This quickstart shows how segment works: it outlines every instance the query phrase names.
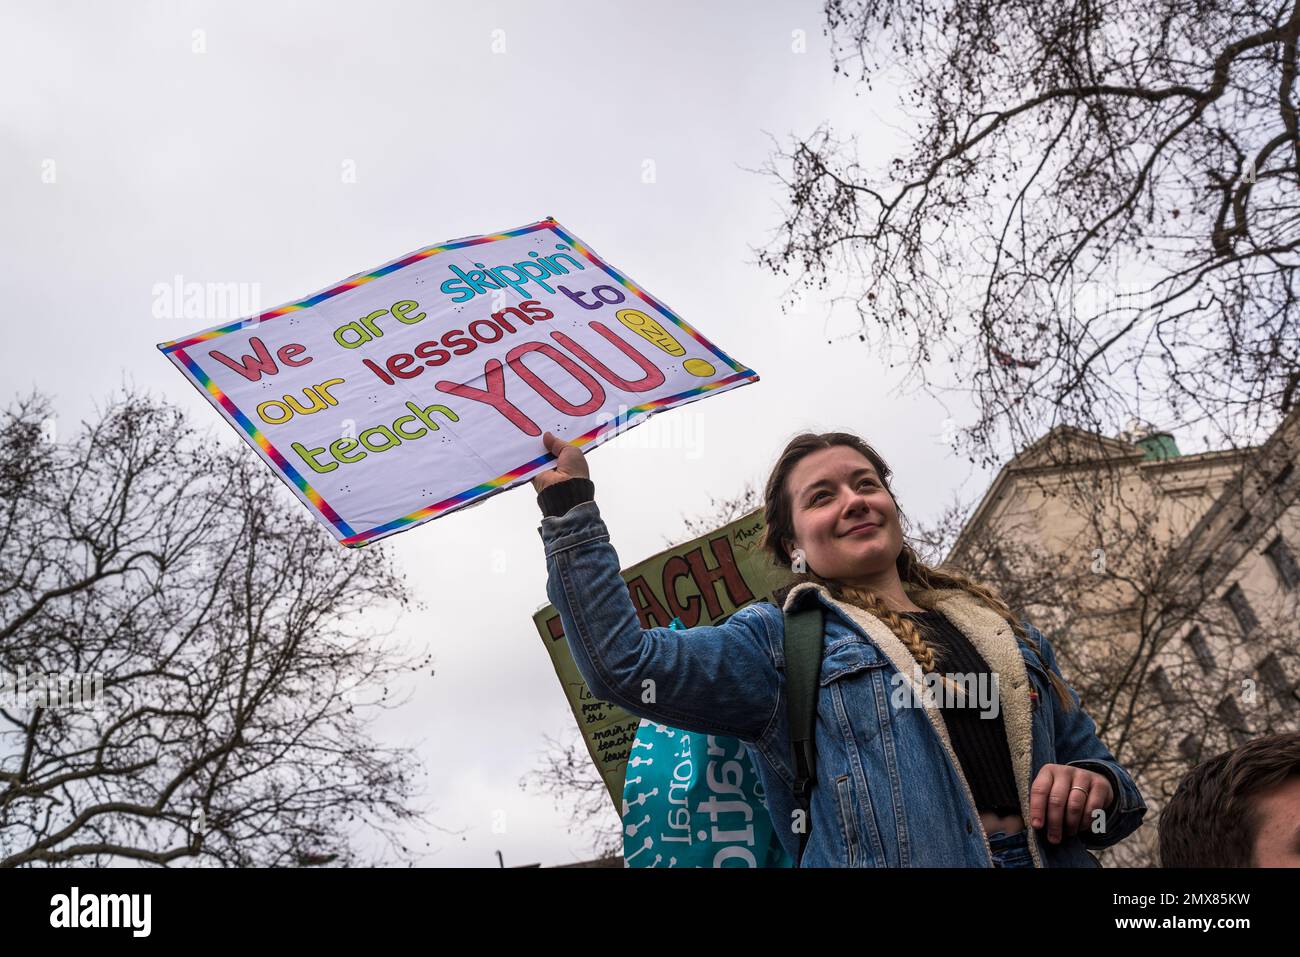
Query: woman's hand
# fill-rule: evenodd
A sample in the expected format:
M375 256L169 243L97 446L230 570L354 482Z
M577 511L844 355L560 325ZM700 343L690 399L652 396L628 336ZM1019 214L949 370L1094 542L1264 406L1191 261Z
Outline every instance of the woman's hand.
M584 455L577 446L547 431L543 437L544 446L547 452L556 456L556 467L535 476L531 481L538 494L549 486L573 478L589 478L589 471Z
M1081 826L1091 826L1094 810L1108 808L1113 798L1113 792L1109 780L1102 774L1071 765L1044 764L1031 786L1030 823L1035 829L1046 826L1048 840L1052 843L1060 843L1062 835L1071 836L1077 833Z

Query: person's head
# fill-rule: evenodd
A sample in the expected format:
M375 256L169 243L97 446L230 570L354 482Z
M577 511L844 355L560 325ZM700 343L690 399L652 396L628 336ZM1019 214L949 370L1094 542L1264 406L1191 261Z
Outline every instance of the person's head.
M766 531L763 547L776 563L793 569L794 583L810 580L826 588L833 598L861 606L885 623L900 638L923 668L934 669L934 650L909 618L904 618L880 595L901 590L919 607L928 608L931 600L925 593L937 589L962 589L999 613L1036 652L1037 648L1016 616L996 592L955 569L926 566L905 539L902 512L889 482L893 471L881 455L857 435L841 432L799 434L786 445L764 486ZM1073 705L1063 681L1047 668L1056 693L1067 710Z
M806 564L817 576L851 587L869 589L899 578L898 561L904 547L900 508L889 486L890 468L869 445L846 435L848 441L836 442L834 434L823 437L805 436L785 452L772 477L779 475L780 487L769 486L767 494L769 530L780 526L780 553L788 565L800 551ZM867 529L853 530L865 524Z
M1300 732L1263 736L1203 762L1187 774L1159 818L1159 848L1161 867L1300 867Z

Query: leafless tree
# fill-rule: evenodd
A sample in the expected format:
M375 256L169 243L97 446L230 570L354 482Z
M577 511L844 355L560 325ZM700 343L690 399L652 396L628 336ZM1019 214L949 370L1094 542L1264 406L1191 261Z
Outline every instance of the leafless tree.
M177 408L129 390L114 397L95 420L70 437L54 435L51 402L39 394L13 403L0 420L0 670L10 685L0 699L0 863L7 866L120 863L285 866L356 863L372 856L355 848L367 830L390 847L373 856L410 858L394 824L423 825L412 801L417 767L411 752L378 747L366 731L377 709L394 705L385 684L425 663L395 647L369 621L387 605L395 616L409 603L407 586L381 549L345 550L329 538L254 455L195 430ZM34 676L92 676L102 679L102 696L71 706L47 687L31 695Z
M1135 778L1152 810L1141 835L1104 852L1105 862L1129 866L1155 865L1158 813L1192 764L1256 735L1294 729L1300 721L1295 675L1300 674L1300 592L1280 579L1252 595L1253 608L1238 615L1229 599L1250 554L1296 527L1300 490L1291 467L1298 453L1289 429L1252 451L1227 450L1221 466L1232 475L1216 498L1180 504L1177 476L1130 447L1128 454L1114 444L1070 442L1044 457L1045 467L1014 467L1013 503L993 518L963 526L946 561L995 586L1009 603L1050 637L1064 675L1079 693L1103 740ZM1201 463L1207 477L1214 465Z
M1295 89L1300 3L1065 0L1061 3L955 0L930 4L885 0L829 0L824 4L836 71L866 84L882 78L901 89L905 145L897 155L862 155L854 137L825 126L780 148L766 168L785 192L784 219L757 257L798 287L830 287L837 303L848 303L873 362L897 359L926 390L958 390L971 396L975 417L956 438L971 458L992 466L1061 423L1112 436L1134 416L1200 430L1209 449L1260 442L1296 403L1300 372L1295 274L1300 237L1299 168Z
M762 490L756 487L752 481L747 481L735 495L720 498L710 495L710 509L704 516L684 518L684 531L675 540L665 537L666 547L672 547L707 535L763 506Z
M607 788L588 752L577 725L570 730L567 744L549 735L544 736L545 745L540 765L523 776L520 781L521 790L527 791L531 788L537 792L551 795L555 806L569 817L569 833L584 836L589 840L593 859L622 855L622 824Z

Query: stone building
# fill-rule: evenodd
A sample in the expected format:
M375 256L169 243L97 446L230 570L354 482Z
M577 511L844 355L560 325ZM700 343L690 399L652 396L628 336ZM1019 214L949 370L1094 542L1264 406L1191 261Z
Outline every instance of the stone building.
M1107 864L1154 865L1159 812L1184 773L1196 762L1257 735L1300 728L1300 563L1300 478L1293 469L1300 446L1300 407L1296 408L1261 446L1183 455L1173 435L1138 426L1116 439L1065 427L1054 430L1002 468L944 560L997 587L1010 604L1051 638L1066 678L1080 692L1102 738L1137 779L1150 807L1146 823L1134 837L1106 853Z

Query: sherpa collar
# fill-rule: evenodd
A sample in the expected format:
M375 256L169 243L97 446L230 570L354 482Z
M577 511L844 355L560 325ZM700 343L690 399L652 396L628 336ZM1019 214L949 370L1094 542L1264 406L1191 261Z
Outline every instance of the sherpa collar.
M967 637L999 679L1000 705L1030 850L1036 867L1044 867L1035 831L1029 825L1032 717L1028 693L1029 682L1027 670L1013 632L1007 620L963 589L912 590L909 594L917 605L940 611ZM902 642L883 621L858 606L835 600L824 587L815 582L801 582L787 593L782 608L791 610L806 592L815 592L823 604L858 626L913 688L953 765L971 808L975 812L973 796L953 747L939 707L930 704L914 677L915 660ZM988 836L975 813L987 847Z

